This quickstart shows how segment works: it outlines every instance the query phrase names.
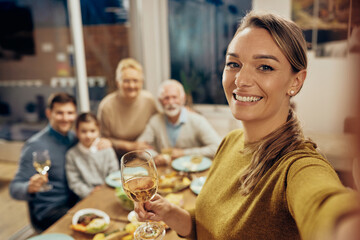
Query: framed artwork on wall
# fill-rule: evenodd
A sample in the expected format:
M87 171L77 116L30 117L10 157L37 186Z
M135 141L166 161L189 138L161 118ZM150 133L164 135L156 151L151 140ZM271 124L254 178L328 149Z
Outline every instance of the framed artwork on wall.
M354 46L358 46L360 41L359 31L360 19L359 14L360 7L358 1L350 0L292 0L292 19L303 29L305 37L309 45L309 49L314 50L316 57L345 57L351 51L359 51L359 48Z

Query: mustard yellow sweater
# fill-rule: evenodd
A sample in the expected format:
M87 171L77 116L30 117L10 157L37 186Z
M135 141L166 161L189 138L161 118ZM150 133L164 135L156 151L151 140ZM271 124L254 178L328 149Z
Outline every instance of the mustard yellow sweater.
M248 240L254 239L258 240L269 239L283 240L306 239L316 239L327 238L325 234L331 233L336 219L352 211L360 211L360 206L357 193L343 186L333 168L310 144L302 146L297 150L284 156L264 175L251 193L245 197L239 194L239 178L243 170L248 166L251 156L244 156L240 151L244 146L243 131L235 130L226 136L221 144L215 157L206 182L196 201L196 208L191 212L193 219L193 233L187 238L206 240L237 240L241 239Z

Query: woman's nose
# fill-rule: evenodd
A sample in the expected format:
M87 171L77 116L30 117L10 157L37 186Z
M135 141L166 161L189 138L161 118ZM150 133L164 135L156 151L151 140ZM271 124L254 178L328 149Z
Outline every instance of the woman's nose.
M236 73L235 78L235 85L238 87L242 87L251 86L253 82L251 79L251 74L243 67Z
M134 88L135 84L135 82L134 81L130 81L129 83L129 87L132 88Z

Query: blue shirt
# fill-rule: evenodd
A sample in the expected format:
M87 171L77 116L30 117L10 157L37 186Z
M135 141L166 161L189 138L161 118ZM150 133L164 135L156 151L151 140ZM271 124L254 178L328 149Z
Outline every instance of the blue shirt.
M167 117L165 117L166 119L166 125L167 135L170 141L171 146L174 147L178 138L181 127L187 120L187 116L188 114L186 109L182 107L178 121L174 124L168 121Z
M71 191L68 186L65 170L65 155L68 149L74 145L77 141L74 133L70 132L65 136L57 132L49 125L30 138L25 144L22 150L20 160L18 172L16 174L10 185L10 194L14 199L30 201L34 208L33 213L40 222L47 212L60 206L67 206ZM48 174L49 182L53 187L50 191L31 194L28 193L29 180L36 172L33 166L32 159L32 152L46 149L49 151L51 162L51 166Z

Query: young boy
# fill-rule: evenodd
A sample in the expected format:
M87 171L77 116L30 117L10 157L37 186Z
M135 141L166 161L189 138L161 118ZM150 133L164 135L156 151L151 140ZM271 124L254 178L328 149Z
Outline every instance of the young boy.
M81 198L85 197L93 191L99 188L105 182L105 178L111 173L119 169L119 162L113 149L109 148L99 151L96 146L98 142L100 132L99 123L97 120L95 115L91 113L84 113L79 115L75 123L76 133L79 143L68 151L66 155L66 170L69 187Z

